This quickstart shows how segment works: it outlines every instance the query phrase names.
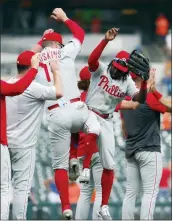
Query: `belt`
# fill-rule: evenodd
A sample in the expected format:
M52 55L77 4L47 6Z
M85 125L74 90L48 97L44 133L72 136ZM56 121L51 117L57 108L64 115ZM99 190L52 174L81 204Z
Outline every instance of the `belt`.
M53 110L52 109L60 107L59 104L55 104L53 105L48 107L49 110ZM79 99L81 98L75 98L73 99L72 99L68 102L73 103L81 100Z
M99 116L103 118L103 119L107 119L110 118L110 114L101 114L94 110L90 108L87 108L97 114Z

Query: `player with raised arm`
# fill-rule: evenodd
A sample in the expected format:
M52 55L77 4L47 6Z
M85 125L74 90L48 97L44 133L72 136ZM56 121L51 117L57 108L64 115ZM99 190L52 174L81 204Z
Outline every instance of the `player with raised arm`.
M0 82L0 105L1 125L0 134L1 134L0 138L1 142L1 219L7 220L8 219L9 211L9 196L10 189L9 183L11 180L11 169L9 153L8 148L8 143L6 129L6 96L14 96L22 94L31 83L35 77L37 73L37 69L39 65L39 54L30 53L31 65L31 69L28 70L25 76L14 83L8 83L2 80Z
M99 149L101 162L103 167L103 172L101 181L102 187L102 201L100 210L98 214L100 218L106 220L111 218L108 207L108 202L113 182L115 162L114 160L115 154L115 147L112 116L116 106L126 95L130 96L137 101L144 102L147 90L146 89L146 81L143 81L140 91L136 88L135 84L129 75L129 69L128 62L135 58L136 51L134 51L130 54L125 51L119 52L114 59L113 58L108 66L104 64L99 61L101 54L108 42L114 39L118 33L118 29L114 28L108 30L104 38L94 50L89 57L88 61L89 67L91 74L91 79L86 101L86 103L89 109L89 116L85 124L88 129L88 135L86 141L88 151L92 151L93 148L98 140L98 145ZM82 175L80 177L80 182L85 182L89 180L89 176L90 172L89 168L84 168ZM139 73L143 78L148 79L149 75L149 68L147 63L146 65L146 71ZM144 55L139 55L140 59ZM131 67L134 65L130 65Z
M12 215L13 219L26 219L26 214L28 201L28 197L30 192L34 171L35 165L35 149L37 144L38 136L42 119L44 109L44 105L46 100L57 100L63 96L63 91L61 79L60 72L57 61L52 60L50 63L51 70L53 74L54 84L53 86L44 86L34 81L31 84L21 95L14 97L7 97L6 101L7 103L7 129L8 145L10 156L12 172L13 186L13 200ZM18 75L14 78L10 79L9 82L15 82L24 76L30 67L31 63L29 55L33 53L29 51L25 51L18 56L17 63ZM6 200L8 196L7 194Z
M48 63L52 55L55 55L59 63L60 67L61 74L64 93L64 96L56 102L47 102L49 113L49 123L48 128L50 132L50 136L52 153L52 166L54 170L56 187L60 193L60 197L62 206L63 215L65 219L72 219L72 215L73 216L69 200L68 185L69 156L69 152L71 137L71 133L76 133L82 130L85 122L88 116L88 109L85 103L80 101L80 92L77 86L77 78L75 70L75 60L81 49L81 46L84 40L85 33L83 29L73 21L67 17L64 11L60 7L53 10L51 17L57 21L62 22L69 28L73 35L70 41L65 45L63 45L62 38L60 34L54 32L44 35L42 45L43 49L41 52L41 58L43 70L42 71L40 67L39 74L37 80L42 83L48 85L52 83L52 80L49 74L50 69ZM45 71L45 76L43 79L43 71Z

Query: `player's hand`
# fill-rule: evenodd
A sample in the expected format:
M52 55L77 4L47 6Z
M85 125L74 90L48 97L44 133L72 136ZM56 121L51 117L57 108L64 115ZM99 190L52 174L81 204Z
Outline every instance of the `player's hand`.
M50 63L51 71L53 74L57 74L58 71L59 73L59 66L58 61L54 59L55 60L51 60Z
M150 71L150 77L148 81L147 82L147 90L150 92L154 92L156 90L155 79L155 73L156 69L152 68Z
M63 8L55 8L52 13L51 18L55 19L56 21L60 21L65 22L68 18L66 14L62 9Z
M31 67L37 69L38 69L40 60L40 53L36 53L36 54L32 56L31 61Z
M120 28L113 28L109 30L108 30L105 35L105 40L109 41L113 41L111 40L115 39L116 35L117 36L119 29Z
M48 29L44 31L43 36L49 33L51 33L55 31L52 29Z

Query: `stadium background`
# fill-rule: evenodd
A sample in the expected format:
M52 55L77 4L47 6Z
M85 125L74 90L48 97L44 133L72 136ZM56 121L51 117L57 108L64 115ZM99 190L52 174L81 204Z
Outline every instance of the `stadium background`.
M87 64L87 57L103 36L106 30L112 27L118 27L121 29L119 34L115 41L111 42L104 51L102 58L106 63L120 50L124 49L130 52L135 48L141 50L148 55L151 61L151 66L156 68L157 76L157 86L162 93L166 96L171 96L172 90L172 84L171 67L172 63L171 56L172 9L170 0L109 0L105 1L79 0L60 0L56 1L36 0L3 0L0 8L1 12L1 78L7 79L16 74L16 60L17 56L21 51L30 49L40 38L45 29L51 28L63 34L65 44L71 36L66 27L49 19L49 15L54 7L62 7L70 18L78 22L86 30L86 36L82 50L76 61L76 70L78 74L83 66ZM45 116L41 128L37 150L37 155L35 173L28 209L28 219L61 219L61 208L59 202L59 196L52 179L53 175L51 165L50 147L47 133L47 124ZM164 167L162 181L167 185L161 185L154 216L155 219L172 219L172 211L171 207L172 201L171 178L171 130L171 114L165 114L161 116L161 132L162 148ZM121 219L121 208L125 190L125 163L124 154L125 142L122 136L121 129L121 123L118 112L114 116L115 146L117 151L116 158L116 175L110 201L110 209L113 219ZM69 183L70 199L73 204L74 212L79 192L79 184L78 183ZM137 200L136 219L139 219L140 210L139 212L140 198ZM94 199L94 192L93 197L92 202Z

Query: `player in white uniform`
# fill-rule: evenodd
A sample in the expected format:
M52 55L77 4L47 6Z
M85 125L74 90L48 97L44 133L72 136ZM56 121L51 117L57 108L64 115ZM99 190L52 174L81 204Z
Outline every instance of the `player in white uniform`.
M47 103L49 111L49 124L48 128L50 132L50 136L52 153L52 166L54 170L55 174L55 181L57 189L60 193L60 197L62 206L62 211L65 219L72 219L72 212L69 200L68 185L68 180L69 158L69 151L70 147L71 133L76 133L82 130L85 122L88 116L88 109L85 103L80 101L80 92L77 86L77 76L75 72L75 59L81 50L81 46L83 42L85 34L83 29L74 22L68 18L62 9L57 8L53 10L51 17L58 21L64 22L73 34L73 38L64 46L62 44L62 38L60 34L54 32L48 34L43 37L43 43L42 45L43 49L41 52L41 60L44 65L42 66L47 68L48 72L46 73L44 78L39 76L39 72L43 76L42 70L39 71L37 80L45 84L51 84L51 78L48 77L49 67L48 62L52 55L56 55L60 66L61 75L63 84L64 94L63 98L56 102L49 102Z
M7 129L8 145L10 156L12 173L13 187L13 200L12 217L17 220L19 219L26 220L26 215L28 200L28 196L30 192L34 171L35 165L35 148L36 146L43 114L45 100L49 99L52 100L56 100L63 96L63 91L59 68L58 69L57 61L51 61L50 64L53 75L54 82L54 86L45 86L33 81L29 87L21 95L12 97L7 97ZM34 53L30 51L25 51L18 56L17 63L18 74L17 77L13 78L8 82L12 83L15 82L19 79L24 76L30 67L30 61L31 57Z
M97 141L98 144L101 162L104 169L103 170L102 178L101 182L102 186L102 199L101 208L98 214L100 218L106 220L111 218L109 213L108 202L113 182L115 162L115 147L113 127L113 122L112 117L116 106L126 95L130 96L135 100L143 102L145 101L146 89L146 82L143 82L143 85L140 91L136 88L135 84L129 75L129 69L125 66L123 61L127 60L130 56L128 52L123 51L119 52L116 56L110 63L108 66L98 61L101 54L103 50L109 41L114 39L118 33L118 29L113 28L106 33L105 37L95 49L89 57L88 61L89 67L91 74L91 79L86 101L86 103L89 109L89 117L86 123L88 130L88 134L86 144L92 152L92 147ZM84 182L88 179L90 170L89 168L85 168L79 180Z

